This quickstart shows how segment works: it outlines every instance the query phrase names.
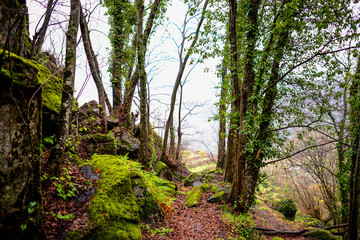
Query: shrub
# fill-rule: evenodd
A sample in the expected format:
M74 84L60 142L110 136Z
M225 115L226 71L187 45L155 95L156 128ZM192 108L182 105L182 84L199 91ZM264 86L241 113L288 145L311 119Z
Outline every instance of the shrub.
M277 204L277 205L276 209L283 214L285 219L294 221L296 213L297 212L297 208L293 200L289 198L287 198L282 200Z

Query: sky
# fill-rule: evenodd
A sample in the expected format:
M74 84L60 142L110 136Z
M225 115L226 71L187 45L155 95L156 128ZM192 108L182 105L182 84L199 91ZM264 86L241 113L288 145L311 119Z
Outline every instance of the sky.
M148 64L146 69L150 83L150 90L152 122L155 126L157 131L161 134L168 111L172 89L179 69L179 63L173 59L177 59L177 49L174 41L179 42L179 32L175 26L181 27L186 7L181 1L174 0L167 10L166 18L151 37L148 53L150 53ZM216 75L216 66L220 60L212 59L197 64L188 76L186 75L193 66L187 66L184 75L188 77L183 89L183 98L184 106L182 110L184 116L190 111L185 108L192 108L199 104L187 117L183 124L184 140L189 148L195 150L210 150L216 154L217 123L207 121L216 113L215 102L219 99L215 96L217 92L215 88L219 81ZM98 57L103 83L109 97L112 98L108 69L108 60L111 47L108 37L109 27L107 23L106 8L99 6L96 0L81 1L82 5L89 9L95 9L91 15L89 26L91 30L90 36L94 50ZM64 38L69 10L68 1L64 1L65 5L56 7L56 13L51 21L54 25L48 32L44 49L56 55L62 61L64 54ZM76 79L75 84L75 97L79 97L78 101L80 106L89 101L97 98L97 93L95 85L91 77L82 46L81 41L78 46ZM40 2L45 5L47 1L27 0L30 19L30 37L34 34L37 23L45 10ZM87 78L89 78L83 93L77 96ZM56 23L60 22L60 26Z

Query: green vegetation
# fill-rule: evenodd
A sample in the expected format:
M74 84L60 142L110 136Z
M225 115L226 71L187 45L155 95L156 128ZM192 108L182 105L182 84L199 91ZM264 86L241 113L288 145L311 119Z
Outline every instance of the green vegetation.
M304 236L308 237L315 240L337 240L342 239L341 237L337 237L331 234L330 231L325 230L321 229L318 229L314 230L304 234Z
M294 221L295 217L297 210L296 206L293 200L289 198L287 198L282 200L277 204L277 205L276 209L284 215L285 219Z
M256 234L255 233L254 229L255 225L254 221L251 219L251 215L249 214L235 214L228 210L226 210L223 214L223 220L228 224L230 228L235 228L236 233L239 235L239 240L246 240L255 239Z

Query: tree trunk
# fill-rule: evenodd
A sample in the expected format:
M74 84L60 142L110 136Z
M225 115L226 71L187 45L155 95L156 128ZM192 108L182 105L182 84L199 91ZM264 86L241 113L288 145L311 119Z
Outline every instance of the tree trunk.
M98 93L100 108L99 106L99 111L102 119L103 131L107 133L106 110L106 105L108 108L110 113L112 113L112 109L111 105L104 88L102 82L100 75L100 71L97 59L95 54L93 50L90 38L90 33L86 21L84 14L81 8L80 17L80 25L82 36L83 43L86 55L90 68Z
M81 6L79 0L71 0L71 6L69 23L67 32L66 33L66 54L64 71L63 80L62 99L60 111L58 120L57 139L57 146L52 152L48 162L50 175L56 175L59 173L60 167L63 161L63 156L65 149L65 141L67 140L71 126L71 118L73 106L73 101L74 85L76 65L76 48L78 28L80 20L80 10Z
M135 89L139 81L139 67L137 64L135 71L133 72L131 67L129 70L129 74L128 78L131 79L127 82L125 90L123 104L121 108L120 119L124 126L128 128L131 127L131 108L134 95ZM155 0L148 18L143 36L144 48L144 56L146 53L146 47L150 37L150 34L153 28L153 24L156 17L162 0ZM131 78L131 76L132 72L133 74Z
M199 34L205 15L205 13L209 0L206 0L203 7L201 17L199 22L191 45L183 61L181 62L177 77L175 82L172 94L170 106L170 111L168 119L166 123L162 149L160 161L164 161L166 153L167 148L167 144L169 133L170 128L171 120L173 117L174 110L175 106L177 91L179 86L188 60L191 54L191 51L194 47L198 39Z
M139 152L140 161L143 165L147 167L148 163L148 134L147 129L148 131L147 123L148 125L147 116L147 92L146 88L147 82L146 83L145 60L145 48L146 46L143 37L143 28L144 6L144 0L136 0L137 10L137 50L138 68L140 83L140 154Z
M53 12L54 8L58 1L59 0L48 0L47 7L45 14L44 20L42 25L40 29L36 32L33 38L33 44L31 54L31 58L36 58L41 50L45 37L47 29L48 28L52 12Z
M348 232L347 239L351 240L354 239L360 239L360 168L359 164L360 152L360 129L359 125L360 117L360 77L360 57L359 57L356 71L352 81L352 84L350 90L350 104L351 108L350 115L351 130L352 144L352 153L351 158L352 164L351 171L350 196L349 223L349 228Z
M176 156L175 155L175 132L174 121L172 117L171 121L170 132L170 138L169 155L172 157Z
M224 61L222 64L222 77L221 90L219 104L219 125L218 146L218 158L217 167L221 169L224 169L225 165L225 160L226 134L226 97L227 91L225 82L225 78L227 74L227 65Z
M183 94L183 85L180 84L180 95L179 104L178 121L178 126L177 130L178 134L178 138L176 150L175 157L175 161L179 162L180 158L181 147L182 141L182 133L181 126L182 122L181 115L182 104Z

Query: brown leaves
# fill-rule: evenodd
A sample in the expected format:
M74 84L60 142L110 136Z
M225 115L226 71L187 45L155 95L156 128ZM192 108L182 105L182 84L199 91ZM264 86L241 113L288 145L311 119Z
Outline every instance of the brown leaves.
M215 204L210 204L206 202L206 199L210 197L211 193L208 190L203 196L198 208L188 208L184 206L184 201L187 195L179 194L177 199L172 203L172 213L166 215L164 223L159 226L152 226L152 229L163 227L167 229L172 229L174 230L163 235L159 234L153 234L147 229L142 230L144 240L166 239L189 240L194 239L198 240L205 239L207 240L219 238L224 239L229 239L230 235L226 225L221 218L221 211L219 205ZM180 191L189 190L189 188L184 188Z

